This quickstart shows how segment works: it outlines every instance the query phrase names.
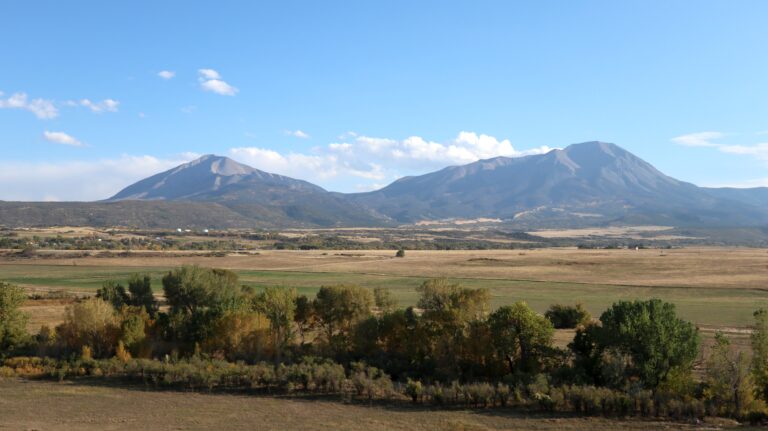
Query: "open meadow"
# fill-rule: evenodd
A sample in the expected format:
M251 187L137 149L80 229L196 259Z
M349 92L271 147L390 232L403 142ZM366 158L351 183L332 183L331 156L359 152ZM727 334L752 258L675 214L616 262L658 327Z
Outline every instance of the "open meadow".
M169 269L186 264L232 269L238 273L242 283L257 287L274 286L292 287L305 294L313 294L322 285L355 284L368 288L389 287L402 305L413 305L416 300L415 288L428 278L445 277L469 287L490 288L492 308L522 300L541 313L554 303L582 303L596 317L614 302L622 299L659 298L676 304L680 316L706 328L744 328L752 322L752 314L757 308L768 307L768 250L748 248L703 248L619 250L581 250L573 248L559 248L524 250L450 251L407 251L405 258L395 258L393 251L370 250L338 251L321 250L301 251L268 250L249 253L234 253L219 257L192 253L170 252L137 252L123 256L82 256L82 252L53 252L29 259L6 257L0 260L0 280L14 283L33 291L63 290L85 295L92 294L106 280L123 281L136 272L151 274L156 294L162 294L160 279ZM30 301L25 309L32 314L31 327L36 330L43 323L55 323L61 305L48 301Z

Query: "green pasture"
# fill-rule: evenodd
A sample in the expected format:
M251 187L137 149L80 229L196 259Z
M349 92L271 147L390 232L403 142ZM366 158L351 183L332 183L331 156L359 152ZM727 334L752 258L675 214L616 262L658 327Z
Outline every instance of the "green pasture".
M719 326L746 326L752 322L752 314L757 308L768 307L768 293L760 289L736 288L662 287L649 287L561 282L543 282L508 279L463 278L453 280L468 287L475 288L485 287L491 290L493 308L523 299L541 313L554 303L569 303L582 302L594 315L598 315L615 301L654 297L662 299L676 304L682 317L700 324ZM37 287L85 292L97 289L106 280L126 281L132 273L147 273L152 276L154 289L161 292L160 278L169 268L145 267L106 267L0 264L0 280L29 287ZM294 287L301 294L312 295L323 285L354 284L369 288L380 287L391 288L403 306L416 304L417 296L415 289L427 278L416 276L402 276L358 273L273 271L269 270L239 270L242 283L256 287L275 286Z

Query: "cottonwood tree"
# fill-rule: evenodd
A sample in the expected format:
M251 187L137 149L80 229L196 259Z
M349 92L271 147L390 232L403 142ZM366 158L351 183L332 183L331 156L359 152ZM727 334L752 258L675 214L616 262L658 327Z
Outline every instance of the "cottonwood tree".
M101 288L98 289L95 296L112 305L117 311L124 305L128 304L130 298L125 289L125 287L113 280L108 280L103 283Z
M64 322L56 328L58 340L62 342L65 348L71 352L80 352L87 348L91 351L93 356L98 358L111 356L117 345L121 332L114 308L108 303L100 299L92 298L67 307L65 311Z
M765 400L768 400L768 310L760 309L754 312L755 324L751 338L751 342L753 354L752 361L752 370L754 379L761 397Z
M128 303L130 305L144 308L149 315L153 317L158 313L158 305L153 293L151 285L151 277L145 274L143 275L135 274L128 280L128 291L130 295Z
M280 363L282 359L282 354L287 348L293 338L292 327L295 315L296 307L296 290L287 288L267 287L257 298L255 302L255 308L269 319L275 354L274 359L276 364Z
M203 268L198 266L184 266L171 271L163 277L162 282L166 299L171 307L171 312L180 312L191 314L198 310L230 306L237 300L241 292L237 274L231 271L220 269Z
M552 346L554 330L552 323L547 319L534 311L524 302L520 301L510 306L503 306L492 313L488 319L492 340L498 359L507 363L509 373L534 373L541 370L544 356Z
M349 335L353 325L369 316L373 302L373 298L369 290L353 285L340 285L336 286L322 286L318 292L313 306L321 328L329 345L336 353L348 352L350 345Z
M26 326L28 319L28 315L20 311L19 307L23 304L27 297L22 288L11 284L0 282L0 355L4 355L23 345L28 341L29 337L26 331Z
M380 287L375 287L374 290L374 300L376 307L379 311L384 313L393 311L397 309L398 303L397 299L393 295L391 290L386 288Z
M642 301L620 301L604 312L600 318L601 325L591 329L587 334L594 338L590 340L579 340L586 345L592 344L594 348L593 354L609 353L614 356L626 357L624 373L626 379L639 378L649 389L655 389L673 373L689 373L699 352L700 339L698 329L692 324L677 317L674 305L657 299Z
M706 376L705 381L707 385L706 394L708 398L721 408L721 413L736 417L741 417L746 406L754 400L755 387L753 383L753 377L750 371L750 362L745 352L739 351L732 346L729 339L720 332L716 332L714 345L706 363Z
M300 295L295 298L295 303L294 322L299 333L301 346L303 347L306 343L306 336L317 327L318 320L315 311L313 301L309 299L306 295Z
M444 279L430 279L416 289L420 296L417 307L424 311L416 321L412 332L422 346L420 356L427 361L421 365L427 373L434 373L439 377L454 378L461 374L462 363L466 362L461 352L468 348L466 344L472 322L485 320L488 314L490 294L487 289L470 289ZM469 356L478 356L475 352Z
M251 307L245 291L239 286L237 274L228 270L204 268L196 266L184 266L173 270L164 276L162 280L165 296L170 308L170 313L161 317L161 324L165 329L165 338L176 343L181 343L183 348L190 349L193 345L204 342L211 334L214 324L225 312Z

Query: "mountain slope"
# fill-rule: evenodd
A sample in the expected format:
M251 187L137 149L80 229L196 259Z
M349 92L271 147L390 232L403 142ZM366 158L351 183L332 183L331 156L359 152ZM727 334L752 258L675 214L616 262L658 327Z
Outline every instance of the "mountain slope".
M426 175L403 178L380 190L350 196L351 200L374 209L400 222L414 222L424 220L489 217L547 224L597 224L609 222L626 223L662 223L678 225L715 224L765 224L768 210L748 202L729 197L727 192L721 196L665 175L646 162L614 144L599 142L586 142L544 154L517 158L498 157L461 166L450 167Z
M141 200L213 202L223 206L245 218L253 219L258 225L271 227L320 226L380 225L383 221L364 208L308 182L258 170L225 157L209 155L145 179L127 187L108 200L112 202L120 201Z

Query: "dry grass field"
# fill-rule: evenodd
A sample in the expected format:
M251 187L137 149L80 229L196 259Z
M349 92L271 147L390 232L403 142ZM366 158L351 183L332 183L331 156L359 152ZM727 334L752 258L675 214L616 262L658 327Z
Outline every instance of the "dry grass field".
M139 387L108 386L88 381L63 382L21 380L15 379L0 380L0 429L23 430L116 430L120 429L165 430L275 430L290 429L313 430L413 430L438 431L529 430L663 430L722 429L735 428L735 423L725 420L714 420L700 424L681 423L657 421L608 419L534 414L496 410L438 410L400 406L348 404L335 400L292 398L223 394L208 394L168 391L146 391Z
M582 302L596 317L616 300L656 297L676 303L681 316L697 323L702 329L707 347L715 330L727 330L738 346L748 347L748 326L755 308L768 307L768 250L737 248L694 248L667 250L582 250L566 248L558 249L471 251L406 251L406 258L395 258L393 251L263 251L214 257L187 252L143 252L125 257L77 256L67 252L57 252L30 259L4 258L0 261L0 280L14 282L36 293L60 290L89 296L107 279L124 280L136 271L152 275L157 295L162 293L160 279L164 272L183 263L235 269L243 283L259 287L271 285L293 287L305 294L312 294L322 285L352 283L371 288L379 286L391 288L403 306L416 303L416 287L430 277L446 277L470 287L486 287L491 290L493 307L523 299L541 313L552 303ZM470 411L441 411L395 406L349 404L329 399L278 398L258 396L155 391L132 387L112 387L85 381L61 383L9 379L0 382L0 400L0 429L80 430L97 429L253 429L257 424L259 429L476 430L513 429L554 430L673 429L701 429L702 424L546 416L492 410ZM68 300L29 300L23 309L30 314L29 330L36 331L43 323L52 326L60 322ZM573 330L559 330L555 337L555 344L564 348L573 338ZM709 429L727 428L728 422L702 425Z
M294 287L301 293L312 294L322 285L352 283L367 287L390 287L403 305L415 304L416 298L415 288L429 277L446 277L470 287L486 287L491 290L493 307L523 299L541 313L551 304L581 302L596 316L617 300L656 297L675 303L681 315L704 327L737 328L750 325L754 309L768 306L768 251L764 249L740 248L690 248L667 250L580 250L573 248L558 249L466 251L408 251L405 258L395 258L393 251L271 251L215 257L175 252L143 252L139 255L126 257L71 257L69 253L59 252L47 258L0 260L0 280L13 282L34 290L65 290L89 295L107 279L123 280L136 271L150 273L155 281L155 288L160 292L159 279L166 270L182 264L194 264L233 269L239 273L243 282L257 287L270 285ZM54 319L63 304L31 304L27 307L34 317L30 326Z

